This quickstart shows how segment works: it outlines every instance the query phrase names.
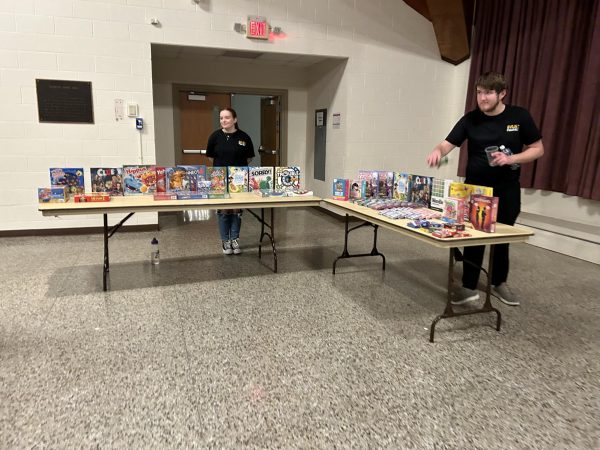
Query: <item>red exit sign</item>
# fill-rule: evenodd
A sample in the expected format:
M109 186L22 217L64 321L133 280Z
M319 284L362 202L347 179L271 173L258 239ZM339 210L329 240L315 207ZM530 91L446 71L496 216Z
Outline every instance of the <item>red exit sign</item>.
M269 26L266 18L263 17L249 16L247 25L246 30L246 37L254 39L269 39Z

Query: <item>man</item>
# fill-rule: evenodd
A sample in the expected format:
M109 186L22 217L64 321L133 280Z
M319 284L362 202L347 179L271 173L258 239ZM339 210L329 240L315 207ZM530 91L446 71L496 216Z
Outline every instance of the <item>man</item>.
M445 140L436 146L426 159L429 166L436 166L440 160L456 147L468 139L468 157L465 183L493 187L494 195L499 198L497 221L504 224L513 225L520 211L520 165L536 160L543 155L544 151L540 133L528 111L518 106L505 105L503 101L507 93L507 82L502 74L491 72L487 72L479 77L476 83L477 102L478 108L468 113L459 120ZM464 259L473 262L476 267L469 264L463 264L462 288L458 289L452 304L458 305L479 299L479 292L477 286L485 249L484 245L464 248ZM509 268L509 244L495 245L493 261L492 294L508 305L515 306L520 304L518 298L512 293L507 284ZM488 160L485 149L493 146L497 147L497 151L491 153Z

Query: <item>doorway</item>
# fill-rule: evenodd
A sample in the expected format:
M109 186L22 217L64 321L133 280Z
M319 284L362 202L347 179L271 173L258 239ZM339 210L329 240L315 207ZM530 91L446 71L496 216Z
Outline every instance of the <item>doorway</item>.
M211 133L219 127L219 111L226 107L231 107L237 111L239 128L249 134L254 144L255 156L250 162L250 166L277 166L285 164L285 158L282 151L284 114L283 106L286 94L269 94L258 92L244 92L240 93L222 90L179 88L174 86L174 97L179 107L179 121L175 120L176 133L175 152L174 159L175 163L189 165L198 164L211 165L210 159L205 156L206 144Z

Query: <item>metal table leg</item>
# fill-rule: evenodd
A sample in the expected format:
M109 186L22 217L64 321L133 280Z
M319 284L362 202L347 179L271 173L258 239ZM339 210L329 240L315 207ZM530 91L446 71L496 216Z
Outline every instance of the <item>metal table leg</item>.
M384 255L378 251L377 246L377 241L378 225L373 224L369 222L365 222L352 228L349 228L349 216L347 213L345 216L345 227L344 248L342 254L336 258L333 264L333 274L337 273L336 272L336 267L338 260L348 258L371 256L381 256L383 260L382 270L385 270L385 264L386 260ZM373 227L374 231L373 245L372 249L370 253L357 254L351 255L348 251L348 236L350 232L356 229L360 228L365 226L369 226Z

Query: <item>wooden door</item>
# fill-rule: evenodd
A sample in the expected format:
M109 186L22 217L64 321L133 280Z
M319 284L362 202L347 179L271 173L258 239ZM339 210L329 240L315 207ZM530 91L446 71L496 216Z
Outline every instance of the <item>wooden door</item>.
M192 165L211 165L211 161L201 152L206 150L206 144L211 133L219 128L219 111L226 107L230 107L231 101L230 94L202 94L186 91L180 91L179 95L181 148L176 150L175 160L177 164Z
M261 98L261 142L259 148L259 153L261 162L261 166L280 166L280 97L271 97Z

